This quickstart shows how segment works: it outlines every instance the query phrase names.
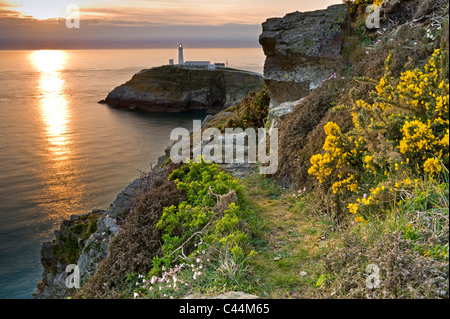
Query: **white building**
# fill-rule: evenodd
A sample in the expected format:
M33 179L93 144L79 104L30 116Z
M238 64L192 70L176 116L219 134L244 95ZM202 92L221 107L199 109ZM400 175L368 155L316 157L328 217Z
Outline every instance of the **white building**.
M184 65L183 47L181 43L180 42L179 47L178 64L180 65Z
M217 63L211 64L211 62L209 61L184 61L183 46L181 42L178 47L178 52L179 50L178 57L178 65L181 66L185 66L199 68L203 68L214 69L217 67L225 67L225 63ZM169 65L174 66L173 62L174 63L173 59L169 59Z
M183 64L186 66L196 67L211 68L212 65L211 65L210 61L187 61Z

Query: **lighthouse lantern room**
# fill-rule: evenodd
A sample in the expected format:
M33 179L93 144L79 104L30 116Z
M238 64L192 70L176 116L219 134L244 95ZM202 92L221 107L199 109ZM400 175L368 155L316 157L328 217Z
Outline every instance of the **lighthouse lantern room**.
M183 46L180 42L179 46L179 50L178 63L180 65L184 65L183 47Z

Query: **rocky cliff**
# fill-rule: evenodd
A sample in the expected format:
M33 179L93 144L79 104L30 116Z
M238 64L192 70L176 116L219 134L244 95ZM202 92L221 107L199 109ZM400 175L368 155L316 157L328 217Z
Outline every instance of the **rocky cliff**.
M346 28L349 16L348 5L344 4L331 6L324 10L309 12L292 12L281 18L270 18L263 25L263 32L260 36L259 41L263 48L266 58L264 69L264 75L271 99L271 108L278 107L281 103L299 100L321 85L322 81L338 70L341 63L341 51L343 34Z
M75 293L75 289L69 289L66 284L66 280L69 275L66 271L66 267L71 264L78 266L81 286L96 272L99 262L106 258L109 253L108 249L112 240L118 233L123 221L133 207L137 193L142 190L146 183L144 178L138 178L126 187L117 197L108 210L95 209L91 212L81 216L73 215L67 220L63 220L59 229L55 231L55 239L51 242L42 243L41 252L41 263L44 269L42 279L37 285L37 289L33 294L33 299L61 299L69 297Z
M256 73L225 68L211 70L176 66L162 66L140 71L132 77L129 81L111 91L103 102L113 107L124 108L133 108L156 112L179 112L193 110L216 111L240 102L249 91L259 91L264 84L263 77Z

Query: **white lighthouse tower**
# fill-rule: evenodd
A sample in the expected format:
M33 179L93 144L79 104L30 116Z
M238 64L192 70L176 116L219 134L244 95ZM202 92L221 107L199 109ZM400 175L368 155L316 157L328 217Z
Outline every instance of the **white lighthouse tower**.
M183 46L180 42L179 46L179 50L178 63L180 65L184 65L183 47Z

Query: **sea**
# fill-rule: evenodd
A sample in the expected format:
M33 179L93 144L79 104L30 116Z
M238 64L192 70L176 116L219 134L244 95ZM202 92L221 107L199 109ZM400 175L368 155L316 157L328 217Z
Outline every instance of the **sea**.
M107 209L120 191L144 172L149 171L170 144L170 133L175 128L182 127L192 130L192 121L205 118L206 114L200 112L176 113L151 113L114 109L98 103L113 89L127 81L140 70L169 63L169 59L176 59L178 53L176 49L107 50L50 50L28 51L0 51L0 299L30 299L43 272L40 257L41 243L54 240L54 230L58 228L62 220L67 219L73 214L85 214L95 208ZM185 59L226 63L229 67L262 73L265 57L261 48L191 49L185 48Z

